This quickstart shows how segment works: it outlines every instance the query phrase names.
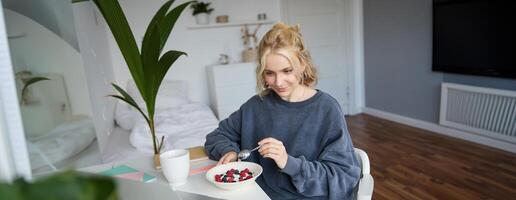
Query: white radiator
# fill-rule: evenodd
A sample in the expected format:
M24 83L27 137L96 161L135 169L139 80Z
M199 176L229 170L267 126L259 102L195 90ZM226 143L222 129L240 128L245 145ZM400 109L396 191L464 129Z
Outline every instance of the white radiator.
M513 143L516 143L516 92L512 91L470 86L458 84L446 83L442 83L441 93L440 124L446 126L470 132Z

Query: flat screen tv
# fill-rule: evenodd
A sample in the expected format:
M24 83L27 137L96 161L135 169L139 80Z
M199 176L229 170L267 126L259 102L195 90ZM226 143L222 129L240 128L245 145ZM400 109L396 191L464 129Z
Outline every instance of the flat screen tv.
M433 50L432 67L433 71L437 71L453 73L500 77L516 79L516 1L510 0L433 0Z

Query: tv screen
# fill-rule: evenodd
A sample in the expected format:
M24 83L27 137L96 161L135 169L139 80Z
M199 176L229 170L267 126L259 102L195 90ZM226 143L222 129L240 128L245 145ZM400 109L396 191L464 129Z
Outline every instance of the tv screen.
M516 79L516 30L516 1L510 0L433 0L433 55L432 70L437 71L455 73L512 78Z

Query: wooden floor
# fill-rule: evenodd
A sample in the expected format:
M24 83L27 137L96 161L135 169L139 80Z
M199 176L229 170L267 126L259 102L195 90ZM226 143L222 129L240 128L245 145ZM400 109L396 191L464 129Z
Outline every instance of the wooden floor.
M516 154L510 153L470 142L445 136L374 117L369 115L362 114L354 116L346 117L351 136L355 147L364 149L369 156L371 163L371 173L375 181L373 199L434 199L438 200L445 199L516 199Z

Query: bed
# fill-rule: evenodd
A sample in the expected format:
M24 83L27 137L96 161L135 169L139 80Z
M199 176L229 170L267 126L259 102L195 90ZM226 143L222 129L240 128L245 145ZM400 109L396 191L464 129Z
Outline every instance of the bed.
M173 80L165 80L161 85L156 104L155 121L155 126L157 138L166 137L162 151L166 151L172 149L180 149L204 145L206 135L218 127L218 120L207 105L189 100L187 90L187 85L185 81ZM115 134L110 138L111 144L127 151L132 150L119 141L121 137L125 137L123 132L128 132L129 144L141 153L149 154L153 154L153 149L150 132L146 122L139 112L135 109L123 102L118 102L115 111L115 119L116 123L119 127L114 132ZM131 80L127 86L127 91L142 108L145 105L134 84ZM121 157L125 156L129 153L111 151L104 156L104 161L122 160Z
M31 167L34 172L42 171L59 168L66 163L65 161L73 157L89 147L94 143L96 137L94 127L91 118L84 116L77 116L59 125L50 131L40 135L35 136L27 135L27 142L29 153L31 160Z

